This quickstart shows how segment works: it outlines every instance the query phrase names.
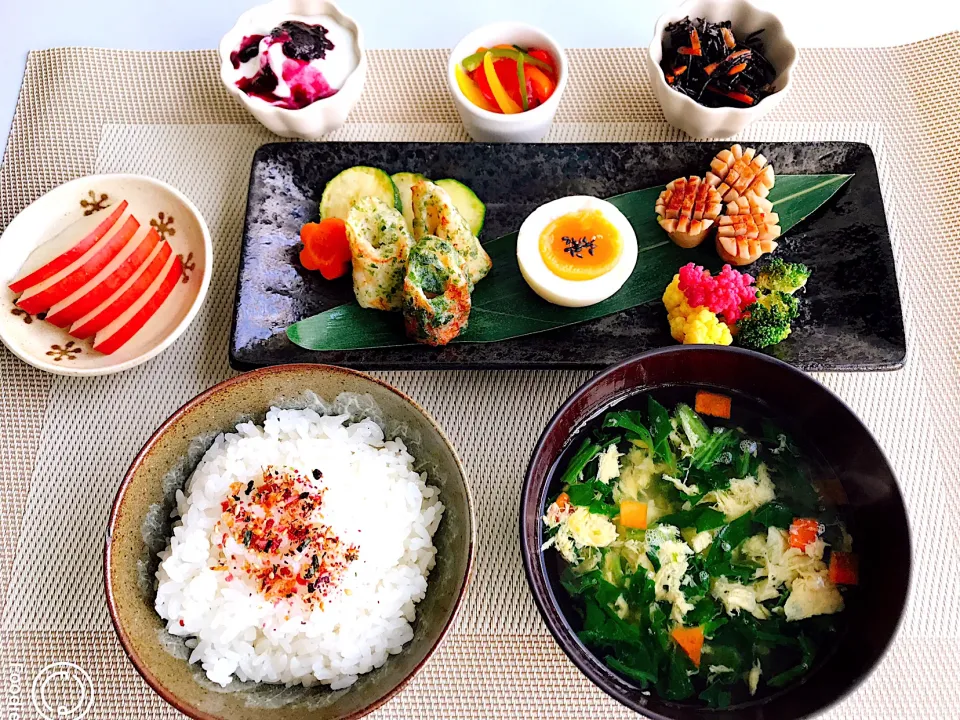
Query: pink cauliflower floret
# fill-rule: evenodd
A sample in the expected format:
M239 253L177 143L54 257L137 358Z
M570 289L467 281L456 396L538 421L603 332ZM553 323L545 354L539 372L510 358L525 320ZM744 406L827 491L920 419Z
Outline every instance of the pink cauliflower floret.
M743 315L743 310L756 300L756 290L753 286L754 279L751 275L734 270L730 265L724 265L718 276L712 276L710 272L702 267L690 263L679 270L679 287L691 307L706 307L719 316L729 325L735 324Z

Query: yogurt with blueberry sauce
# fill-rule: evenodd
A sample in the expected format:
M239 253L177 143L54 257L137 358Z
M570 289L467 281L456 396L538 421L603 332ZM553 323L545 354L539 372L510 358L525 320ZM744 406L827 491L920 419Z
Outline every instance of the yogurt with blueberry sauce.
M359 64L359 50L354 35L330 16L322 15L312 17L294 16L282 22L266 34L246 35L229 57L236 76L234 80L237 87L248 95L259 98L272 105L288 109L299 109L336 93Z

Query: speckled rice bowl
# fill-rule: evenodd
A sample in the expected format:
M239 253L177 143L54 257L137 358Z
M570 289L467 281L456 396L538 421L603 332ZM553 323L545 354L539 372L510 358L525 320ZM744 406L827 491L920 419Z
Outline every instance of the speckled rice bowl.
M414 460L401 439L385 439L381 426L369 419L351 423L348 415L321 415L313 411L271 408L262 427L248 421L217 437L182 490L177 490L174 531L166 550L160 553L156 607L170 634L185 638L192 663L200 663L208 679L224 687L234 680L309 686L324 684L335 690L354 684L359 676L381 666L414 637L415 604L424 598L437 551L432 542L444 509L437 490L413 469Z

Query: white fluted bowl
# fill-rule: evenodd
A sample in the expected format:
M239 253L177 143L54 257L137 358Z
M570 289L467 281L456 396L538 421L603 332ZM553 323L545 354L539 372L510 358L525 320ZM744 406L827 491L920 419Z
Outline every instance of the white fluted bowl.
M362 93L367 67L367 60L361 29L353 19L341 11L337 5L329 0L274 0L269 3L255 7L241 15L234 27L224 35L219 44L219 53L221 61L220 76L225 87L262 125L281 137L315 140L341 127ZM328 15L335 19L355 37L358 55L358 64L335 94L298 109L277 107L260 98L250 96L235 85L230 56L246 35L266 33L291 16L312 16Z
M791 88L791 74L797 60L797 50L786 34L783 24L776 15L758 8L746 0L688 0L676 8L660 16L656 23L647 58L648 72L652 88L668 122L694 138L725 138L734 135L751 123L763 117L780 104ZM765 29L762 38L765 48L765 55L778 72L774 83L777 91L752 106L744 108L708 108L670 87L667 83L660 65L663 54L662 42L664 29L669 23L685 18L704 18L712 22L732 20L732 30L738 39L760 29Z

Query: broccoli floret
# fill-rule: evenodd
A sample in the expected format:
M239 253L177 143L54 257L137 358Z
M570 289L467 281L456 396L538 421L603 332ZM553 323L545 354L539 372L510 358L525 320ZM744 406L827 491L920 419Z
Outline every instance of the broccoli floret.
M768 294L762 295L757 299L758 303L763 305L772 311L778 312L787 316L791 321L797 318L799 314L799 300L793 295L780 291L775 291Z
M788 308L775 304L770 306L764 302L765 298L747 308L748 315L742 318L738 323L738 341L740 345L750 348L759 349L778 344L789 336L791 329L791 316ZM771 295L766 297L771 298L776 296Z
M803 263L786 263L781 259L776 257L771 259L765 268L760 271L756 280L756 287L761 290L793 294L806 284L811 272Z

